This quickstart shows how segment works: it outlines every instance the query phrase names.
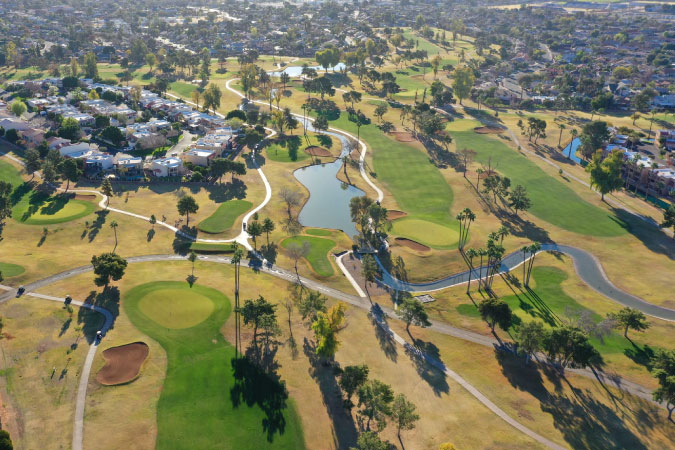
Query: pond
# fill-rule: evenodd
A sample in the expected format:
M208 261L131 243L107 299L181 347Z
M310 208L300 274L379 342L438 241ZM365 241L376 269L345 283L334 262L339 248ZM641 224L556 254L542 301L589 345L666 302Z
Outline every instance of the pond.
M363 191L355 187L342 182L336 177L343 164L340 158L333 162L314 165L298 169L294 172L294 176L310 191L310 197L299 214L300 223L304 226L343 230L349 237L353 237L359 233L351 219L349 205L351 198L366 195ZM348 140L342 135L335 133L324 133L338 139L342 146L340 157L350 154L351 149ZM311 123L306 127L312 132Z
M581 145L581 138L576 138L571 141L569 145L562 150L562 154L569 159L579 164L584 165L587 163L576 155L577 151Z
M298 77L301 75L303 67L301 66L290 66L283 69L285 70L273 72L268 72L269 76L279 77L283 71L285 73L292 77ZM343 63L340 63L335 66L328 69L331 73L334 69L337 73L346 67ZM318 66L310 66L318 72L323 71L323 68Z

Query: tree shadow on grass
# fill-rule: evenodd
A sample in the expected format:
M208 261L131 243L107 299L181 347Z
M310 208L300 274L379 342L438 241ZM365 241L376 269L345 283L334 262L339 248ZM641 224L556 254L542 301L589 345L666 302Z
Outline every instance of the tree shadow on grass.
M84 301L84 303L94 305L108 310L112 316L112 322L108 331L114 328L115 321L119 314L120 298L120 292L117 286L109 286L104 288L102 292L92 291L90 293ZM82 324L83 331L88 343L92 343L96 337L96 332L100 330L105 322L104 316L100 313L85 307L80 307L78 313L77 324Z
M381 348L387 358L396 363L398 355L396 343L391 332L389 330L389 326L387 322L387 317L376 303L371 309L369 317L374 327L375 334Z
M617 217L612 219L634 236L638 238L647 248L653 252L667 256L671 260L675 259L675 247L672 242L673 240L659 229L651 226L645 226L644 222L638 216L619 208L612 208L612 212ZM647 221L652 222L651 218L646 218Z
M439 350L437 346L431 342L424 341L420 339L414 339L414 345L406 345L406 351L414 365L420 377L427 382L437 396L449 392L449 387L446 373L439 367L445 367L441 360Z
M88 234L88 239L91 243L96 237L102 228L106 221L107 216L110 212L106 210L95 211L96 219L91 223Z
M276 434L284 434L286 425L286 419L283 412L287 409L288 392L285 384L276 372L266 372L257 365L251 362L246 358L232 358L231 363L235 382L230 391L230 396L234 409L245 403L248 407L257 406L264 412L265 416L262 421L262 427L268 442L273 442Z
M647 448L633 432L626 427L627 420L639 427L643 426L632 420L633 407L616 398L612 398L613 408L601 402L597 398L603 391L576 388L556 369L548 365L532 362L527 366L519 356L496 350L496 358L501 367L503 374L512 386L521 391L527 392L540 402L540 407L542 411L551 415L555 427L560 431L570 448L577 449L600 448L604 449L625 448L642 450ZM541 373L553 384L553 390L546 389ZM564 392L562 382L566 383L571 392ZM613 396L609 391L605 390L608 395Z
M186 256L190 252L190 248L193 241L187 239L177 233L172 244L173 251L177 254L182 256Z
M305 337L303 345L303 350L309 361L311 366L309 372L312 377L317 383L320 389L322 396L322 400L325 405L329 416L332 421L335 432L334 435L334 447L341 449L351 448L355 446L358 435L357 427L352 416L344 407L342 396L336 377L336 372L334 368L330 366L323 365L316 354L314 344Z
M209 199L217 203L222 203L234 199L242 199L246 197L246 193L247 187L242 180L235 178L234 180L226 183L219 183L208 187L207 189L209 193Z
M637 345L631 341L632 348L626 348L623 353L630 359L637 364L644 366L647 370L651 371L653 364L653 359L655 355L654 350L650 346L646 344L642 347Z

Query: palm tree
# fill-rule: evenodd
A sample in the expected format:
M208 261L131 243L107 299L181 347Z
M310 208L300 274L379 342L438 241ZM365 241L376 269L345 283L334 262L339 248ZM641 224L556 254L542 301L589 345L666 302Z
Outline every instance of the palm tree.
M572 142L570 142L570 149L568 155L568 159L571 159L572 143L576 138L578 134L578 130L575 128L571 130Z
M110 224L110 226L114 231L115 241L115 245L113 251L114 254L116 248L118 244L118 241L116 232L118 225L118 223L114 220L112 220Z
M471 248L466 251L466 256L469 260L469 278L467 288L467 295L470 291L470 288L471 278L473 270L473 266L472 262L475 257L478 256L478 252L472 248Z
M484 248L480 248L479 250L478 248L478 255L480 256L479 277L478 281L479 283L479 292L481 288L482 279L482 275L483 257L487 255L488 253Z
M500 245L504 244L503 243L504 238L510 234L508 229L504 226L501 226L496 233L500 240Z
M558 146L560 149L562 135L563 131L564 129L565 131L566 127L564 124L560 123L559 122L558 126L560 130Z
M523 275L522 279L523 285L525 285L526 275L526 265L527 255L528 255L530 251L530 247L528 246L524 246L520 249L523 254Z
M476 170L477 176L477 185L476 187L479 191L480 187L480 178L482 174L485 171L481 168L479 168Z
M636 120L640 118L641 116L638 112L634 112L631 116L632 121L632 125L635 126L635 124Z

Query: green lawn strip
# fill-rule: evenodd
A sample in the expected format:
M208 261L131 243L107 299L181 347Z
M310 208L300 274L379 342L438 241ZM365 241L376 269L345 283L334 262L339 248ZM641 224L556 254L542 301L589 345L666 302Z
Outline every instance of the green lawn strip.
M302 161L309 158L309 155L303 150L307 145L303 138L300 136L292 136L282 140L273 142L265 148L265 156L273 161L282 162L295 162Z
M459 229L457 223L450 211L453 201L453 191L436 167L429 162L428 155L414 147L407 145L387 136L378 129L375 124L361 126L361 136L369 145L373 152L373 168L376 174L377 182L382 183L393 196L401 209L407 213L409 218L423 220L455 230ZM356 135L356 126L348 120L347 116L344 112L339 119L332 121L331 125Z
M201 231L208 233L221 233L230 229L234 224L237 218L252 207L252 203L245 200L230 200L220 205L216 211L210 216L199 223L197 228Z
M23 183L20 173L15 167L4 160L0 159L0 180L11 183L15 189Z
M183 97L190 98L192 93L198 87L192 84L180 81L176 81L169 85L169 89L177 95Z
M85 216L90 214L96 209L96 205L88 201L75 199L73 194L60 194L51 196L48 194L30 189L30 185L26 183L20 186L14 191L13 196L14 206L12 212L12 217L18 222L30 225L47 225L68 222Z
M306 229L305 232L306 234L318 236L329 236L333 233L331 231L323 229Z
M558 268L547 266L533 268L532 275L536 285L532 292L520 293L502 298L521 320L528 321L535 319L541 319L550 326L555 320L559 324L567 319L568 314L579 314L585 311L590 311L592 320L599 323L605 317L592 310L579 304L576 300L565 293L561 285L568 277L566 273ZM618 332L613 331L601 340L593 337L591 341L598 351L605 354L616 353L624 353L624 351L633 349L633 345Z
M328 258L328 254L332 248L336 247L336 242L332 240L323 238L308 236L296 236L283 240L282 245L286 249L290 243L299 243L308 242L310 245L310 251L306 258L314 272L323 277L328 277L334 275L334 270Z
M19 265L8 263L0 262L0 270L2 277L7 278L16 276L21 274L25 272L25 268Z
M457 131L451 133L458 148L471 148L477 152L477 161L485 163L492 156L492 164L501 174L510 178L512 187L520 184L526 188L532 203L530 213L558 227L581 234L596 236L618 236L627 233L626 225L612 214L587 202L561 181L549 175L531 161L496 139L469 131Z
M199 253L234 253L234 248L232 243L214 243L198 242L194 242L189 245L189 249Z
M234 348L219 332L232 310L229 300L217 290L196 284L191 288L185 282L159 281L137 286L125 294L123 305L134 326L160 343L167 353L168 363L166 375L157 407L157 449L216 448L258 449L263 448L287 449L305 448L300 421L282 383L273 380L244 362L236 362ZM140 303L143 298L157 291L172 291L180 298L191 290L213 302L213 311L205 320L190 328L172 329L160 325L141 311Z
M451 249L456 247L460 236L456 230L432 222L417 220L408 216L394 221L391 232L398 236L407 238L435 249Z

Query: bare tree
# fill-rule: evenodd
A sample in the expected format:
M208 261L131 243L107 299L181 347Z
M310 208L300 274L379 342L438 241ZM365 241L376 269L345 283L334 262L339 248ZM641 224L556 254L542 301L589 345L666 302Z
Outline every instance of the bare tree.
M293 219L293 209L301 205L302 197L301 193L295 190L285 187L284 187L279 191L279 195L284 203L286 204L287 212L289 220Z
M300 278L298 272L298 261L308 255L311 247L309 242L305 241L301 243L295 242L291 242L285 250L285 253L288 258L294 261L294 266L298 282L300 284Z

